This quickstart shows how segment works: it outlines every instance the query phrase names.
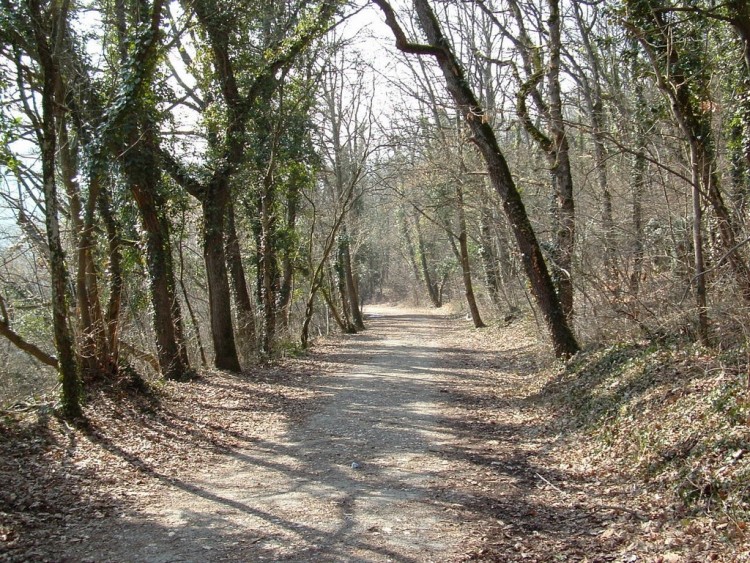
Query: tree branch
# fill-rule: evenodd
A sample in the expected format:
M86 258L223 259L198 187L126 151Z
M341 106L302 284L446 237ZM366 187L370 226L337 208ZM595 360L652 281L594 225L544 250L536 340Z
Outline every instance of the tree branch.
M382 10L386 19L386 23L393 32L396 42L396 46L400 51L411 54L428 55L439 57L444 56L443 50L439 48L424 44L413 43L409 42L403 30L400 25L393 9L387 1L383 0L373 0L371 1Z

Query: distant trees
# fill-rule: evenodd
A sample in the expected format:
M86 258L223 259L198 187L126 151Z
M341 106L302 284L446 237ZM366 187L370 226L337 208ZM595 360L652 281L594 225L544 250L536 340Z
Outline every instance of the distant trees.
M556 355L563 357L570 356L578 352L578 345L566 319L559 297L556 293L539 245L505 158L499 147L493 129L484 117L484 110L467 82L460 63L451 49L430 6L426 1L416 0L414 4L418 18L429 43L425 44L410 43L401 29L391 5L382 0L373 0L385 13L387 22L396 37L396 46L404 52L435 57L447 83L447 87L455 102L466 116L466 120L474 136L473 140L485 160L491 183L500 196L504 210L511 224L527 274L532 285L534 295L548 325Z
M544 309L557 301L569 323L575 306L578 330L622 330L629 322L652 338L680 318L703 343L711 343L711 311L735 300L722 278L730 274L741 299L738 311L746 309L747 257L743 190L747 185L748 161L738 147L747 147L747 83L728 78L747 69L746 9L734 3L719 6L698 2L687 6L666 1L629 1L615 8L570 0L496 3L490 0L456 4L415 1L398 15L389 3L373 0L394 32L397 48L425 61L434 58L445 80L452 102L441 101L441 110L465 118L465 143L471 141L489 163L504 155L507 166L488 165L488 176L497 188L500 169L508 170L505 186L513 183L530 221L526 231L519 213L505 225L494 216L492 236L488 223L494 205L480 209L468 236L481 243L476 253L484 266L487 298L494 302L510 288L497 285L497 254L505 228L516 232L516 246L510 259L522 259L539 307L548 321L556 350L563 355L575 350L570 329L554 337L557 314ZM434 83L421 79L411 93L420 102L433 96ZM519 231L535 233L539 253L528 250L518 238ZM554 195L551 205L542 189L544 174L550 177ZM685 309L686 284L696 305ZM535 274L533 264L544 264L550 275ZM403 32L413 17L420 31ZM494 132L496 144L484 145L489 131ZM554 281L554 289L544 289L546 276ZM508 201L501 188L501 204L508 212ZM744 326L746 314L732 317ZM470 188L472 193L481 194L481 185Z
M50 0L0 0L0 202L0 335L30 361L60 372L65 413L78 417L82 392L91 381L151 371L172 379L189 378L197 361L233 371L300 346L334 326L351 334L364 328L363 301L415 298L436 307L459 303L477 328L528 307L543 317L556 355L570 357L583 343L635 333L652 339L678 331L712 345L719 337L746 332L750 290L747 219L750 190L750 16L745 2L630 0L614 5L568 0L484 0L456 3L415 0L399 12L386 0L351 5L337 0L223 1L120 0L87 6ZM385 19L400 51L360 56L354 13L360 8Z

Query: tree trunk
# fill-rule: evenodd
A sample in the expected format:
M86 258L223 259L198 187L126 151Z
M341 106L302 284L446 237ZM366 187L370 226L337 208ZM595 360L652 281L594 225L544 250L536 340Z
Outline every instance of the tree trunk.
M161 372L166 379L182 380L188 374L189 366L181 349L183 345L178 339L177 321L181 323L181 318L175 314L178 306L174 289L174 280L168 224L160 212L165 204L157 194L157 179L152 171L157 171L152 152L140 146L130 147L130 152L135 164L126 167L126 174L129 180L131 192L138 207L145 236L146 248L146 257L149 279L149 284L154 317L153 322L156 335L157 355ZM150 161L150 166L139 166L138 161L145 162Z
M237 326L238 344L248 357L257 349L254 310L247 284L247 280L242 260L241 252L238 235L236 229L234 207L230 201L227 207L227 224L226 255L228 263L237 314Z
M81 418L82 414L80 402L81 388L77 362L72 340L68 326L68 308L67 299L68 275L65 264L65 258L60 238L57 189L55 167L57 148L55 117L55 87L59 70L49 43L50 34L43 27L44 17L38 4L33 1L29 3L33 23L33 32L42 73L42 88L41 97L42 115L41 130L36 131L41 150L43 191L45 206L45 225L50 258L53 326L53 330L58 359L58 370L62 384L62 408L64 416L71 419ZM51 29L57 28L56 18L51 18ZM57 34L53 33L51 38L52 42Z
M236 372L241 371L235 343L231 311L231 303L224 238L226 210L230 190L227 182L220 180L210 185L202 200L203 218L203 249L208 285L211 329L214 351L214 364L216 368Z
M356 330L364 330L365 326L360 308L358 290L352 265L351 250L350 241L346 224L342 222L341 229L341 241L342 265L344 273L346 288L346 294L348 301L348 306L351 316L353 324Z
M178 244L179 272L178 280L190 321L193 329L201 360L201 364L205 369L209 366L203 343L199 324L192 306L190 296L187 290L184 278L185 273L184 252L183 254L182 236ZM183 224L186 222L183 214Z
M329 309L341 331L346 334L352 334L356 332L345 320L342 315L338 310L329 292L322 286L320 290Z
M278 311L279 315L278 322L280 330L287 331L289 324L293 292L294 272L294 257L297 249L290 247L288 243L283 249L281 269L281 277L279 285ZM298 206L299 202L299 188L296 184L288 187L286 211L286 228L289 232L293 232L296 226Z
M346 269L344 264L345 260L345 250L348 248L346 240L340 236L337 245L337 253L335 269L338 293L340 298L342 319L345 324L345 332L352 334L357 332L357 328L352 321L352 311L350 305L351 301L347 289Z
M415 219L415 228L417 235L418 250L422 275L428 291L428 294L432 303L437 309L443 306L442 298L442 293L439 289L438 283L434 280L429 266L425 241L420 225L418 215Z
M643 138L644 132L638 128L636 134L638 138L636 152L633 158L632 175L632 196L631 215L633 233L632 244L632 269L629 282L629 293L635 298L639 296L641 280L643 275L644 251L644 241L645 235L644 231L642 205L646 184L646 160L644 155L645 145Z
M461 267L465 296L472 320L475 328L482 328L486 326L480 316L473 288L469 253L468 249L467 228L465 215L463 190L459 182L456 186L457 208L459 228L457 248L453 235L449 233L450 242Z
M691 146L690 156L691 160L693 220L694 271L694 284L696 303L698 315L698 335L700 342L704 345L709 345L705 273L705 268L703 254L702 221L702 202L700 186L700 165L697 147Z
M591 133L594 145L594 163L596 167L597 182L602 199L601 219L602 223L604 248L603 254L604 264L609 276L614 279L616 271L615 265L614 228L612 197L608 184L607 165L607 153L604 140L605 126L605 117L600 72L601 63L600 57L594 49L579 3L574 3L574 8L576 20L589 65L591 76L590 81L586 72L580 72L584 98L591 123Z
M258 268L260 299L263 309L262 321L261 348L264 354L272 354L276 333L276 300L277 290L275 283L278 278L278 273L275 243L273 219L271 209L271 201L272 196L270 183L266 181L260 204L260 237L258 249L259 253L259 264Z
M575 240L575 215L572 177L569 148L564 121L562 98L559 76L560 71L561 23L559 0L547 0L550 10L549 21L549 48L550 52L547 78L550 100L549 106L550 118L550 130L552 138L552 150L547 153L554 180L559 217L558 230L556 234L556 268L559 274L557 284L561 306L568 322L572 322L574 306L573 274L572 270Z

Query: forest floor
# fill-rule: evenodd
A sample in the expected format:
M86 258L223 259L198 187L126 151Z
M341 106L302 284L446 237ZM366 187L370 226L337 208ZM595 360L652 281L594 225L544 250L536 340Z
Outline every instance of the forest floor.
M562 410L545 392L558 367L523 323L475 331L466 322L430 311L370 307L365 333L324 340L310 354L238 376L210 371L190 383L160 383L147 394L112 388L91 393L86 409L89 426L70 428L42 408L6 415L0 426L0 561L183 562L224 561L356 561L437 562L460 561L750 561L747 539L731 532L745 529L708 517L686 518L668 495L658 494L627 474L595 461L601 445L562 422Z

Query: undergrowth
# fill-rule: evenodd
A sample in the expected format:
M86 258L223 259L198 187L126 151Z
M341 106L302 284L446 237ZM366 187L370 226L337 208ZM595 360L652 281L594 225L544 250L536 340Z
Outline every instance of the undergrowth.
M561 419L571 432L584 432L594 437L599 449L595 454L600 462L634 478L660 494L668 493L687 517L705 512L724 517L733 523L735 531L744 532L750 513L750 395L748 389L748 349L740 346L724 351L716 351L681 341L655 343L639 342L582 353L562 369L544 388L542 395L556 406Z

